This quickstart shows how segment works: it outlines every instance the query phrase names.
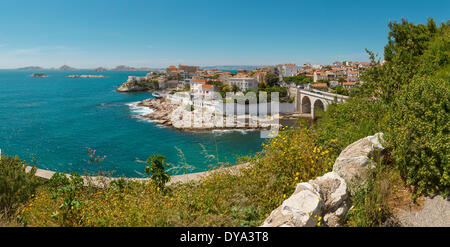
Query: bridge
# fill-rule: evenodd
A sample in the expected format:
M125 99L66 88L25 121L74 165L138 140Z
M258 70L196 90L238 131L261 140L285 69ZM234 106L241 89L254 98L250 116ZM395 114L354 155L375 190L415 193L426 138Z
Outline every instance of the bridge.
M325 92L317 90L311 89L302 89L293 87L289 87L289 93L290 97L295 97L294 106L295 104L295 111L302 114L309 114L313 119L316 118L316 113L319 108L323 111L326 111L329 105L333 103L341 103L346 101L349 97L347 96Z

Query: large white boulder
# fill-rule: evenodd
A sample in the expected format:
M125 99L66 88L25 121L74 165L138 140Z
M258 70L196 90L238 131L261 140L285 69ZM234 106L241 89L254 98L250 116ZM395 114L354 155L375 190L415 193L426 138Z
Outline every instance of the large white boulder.
M365 182L369 173L369 169L374 169L376 164L374 160L375 160L379 157L383 147L380 142L382 142L382 133L378 133L373 136L369 136L359 140L353 143L344 149L336 160L333 166L333 172L335 172L345 180L351 186L355 185L359 185Z
M277 208L271 214L265 221L262 226L265 227L311 227L317 224L316 218L321 215L321 209L323 201L317 188L311 184L307 183L299 183L294 193Z
M350 207L349 196L349 191L351 194L355 185L359 185L365 183L369 170L375 167L375 161L380 155L383 149L382 142L382 133L378 133L373 136L369 136L353 143L343 150L337 159L333 167L333 171L306 183L299 183L296 188L295 192L276 209L271 214L264 222L262 226L269 226L273 227L282 226L291 226L295 227L312 226L316 226L318 216L323 216L324 224L328 226L338 226L342 224Z

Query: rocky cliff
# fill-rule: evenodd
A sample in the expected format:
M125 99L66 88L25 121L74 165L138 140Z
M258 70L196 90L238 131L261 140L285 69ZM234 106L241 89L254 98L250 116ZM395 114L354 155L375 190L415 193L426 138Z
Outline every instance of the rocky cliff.
M354 192L351 188L364 183L368 177L369 169L375 168L375 159L380 156L383 149L382 142L382 133L378 133L373 136L369 136L359 140L345 148L336 160L333 166L333 171L308 182L298 183L296 189L293 194L288 198L276 209L271 214L264 222L262 226L269 227L277 227L281 226L296 227L301 227L316 226L319 219L323 219L324 224L328 226L340 226L343 222L350 207L349 196Z

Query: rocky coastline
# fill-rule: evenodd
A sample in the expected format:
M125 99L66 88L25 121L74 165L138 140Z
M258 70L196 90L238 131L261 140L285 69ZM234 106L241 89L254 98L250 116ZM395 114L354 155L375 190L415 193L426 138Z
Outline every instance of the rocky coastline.
M208 109L195 107L191 111L187 109L189 105L184 105L180 103L172 101L164 97L159 99L153 98L144 100L138 103L137 106L148 107L155 111L145 115L141 115L141 117L152 121L159 125L180 130L189 131L200 131L242 129L259 129L261 130L270 128L272 119L258 118L254 116L244 115L220 116L221 118L215 119L215 113ZM183 119L182 117L187 111L192 112L192 119ZM251 119L258 122L257 126L252 126L244 119ZM246 123L242 126L238 126L236 123L242 121ZM286 116L277 118L280 119L290 119ZM211 114L211 118L205 117L203 116ZM236 124L228 124L231 122ZM277 123L275 127L279 127Z
M120 86L120 87L115 90L118 92L143 92L147 91L150 92L150 91L154 91L153 89L146 86L135 84L129 84L125 83Z

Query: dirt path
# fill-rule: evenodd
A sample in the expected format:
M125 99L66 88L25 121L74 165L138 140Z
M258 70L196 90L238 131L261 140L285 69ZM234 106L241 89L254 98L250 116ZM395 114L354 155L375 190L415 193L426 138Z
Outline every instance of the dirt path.
M432 197L426 197L424 200L423 208L419 209L400 209L396 212L394 214L401 226L410 227L450 227L450 199L445 199L440 196L436 196Z

